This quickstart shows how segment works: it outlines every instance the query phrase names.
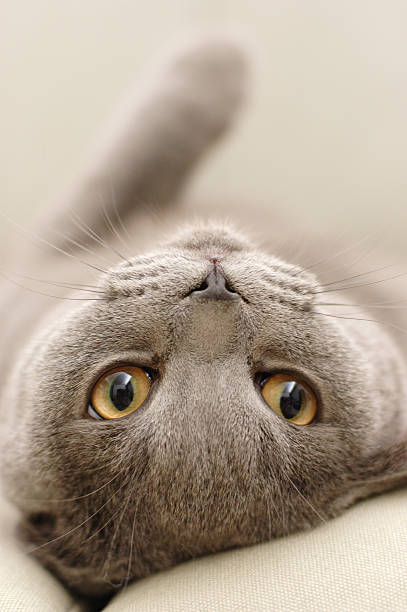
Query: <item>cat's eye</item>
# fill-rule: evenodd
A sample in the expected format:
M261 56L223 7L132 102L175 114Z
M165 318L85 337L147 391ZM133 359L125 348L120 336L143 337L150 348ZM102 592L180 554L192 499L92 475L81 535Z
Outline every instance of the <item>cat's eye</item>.
M292 374L280 373L264 378L261 384L261 389L262 395L266 403L279 415L285 419L298 425L309 425L314 419L317 412L317 400L315 395L308 385L298 380Z
M151 385L151 375L143 368L127 365L113 369L104 374L97 382L93 388L91 395L88 411L91 417L102 419L114 419L123 417L137 410L144 402L148 395Z

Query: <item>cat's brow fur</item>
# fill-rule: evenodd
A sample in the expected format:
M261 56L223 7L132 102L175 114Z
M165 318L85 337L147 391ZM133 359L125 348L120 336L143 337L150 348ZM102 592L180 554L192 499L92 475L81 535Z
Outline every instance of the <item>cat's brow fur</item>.
M316 525L335 516L360 498L406 481L406 360L384 328L361 325L359 321L320 316L324 296L317 275L264 252L227 225L196 222L180 231L177 235L115 265L100 275L91 295L80 291L73 294L94 300L56 304L43 296L26 295L18 288L8 288L2 308L9 327L2 330L2 470L5 491L21 511L20 533L31 545L39 559L73 589L93 597L111 593L130 581L189 558L228 548L256 543ZM148 224L137 202L149 193L162 204L179 192L189 170L212 141L227 127L244 91L245 63L238 48L227 41L209 41L181 53L147 104L128 116L129 131L120 131L57 212L70 207L106 238L91 186L109 177L115 187L115 206L126 226L135 220L126 242L148 245ZM155 373L150 395L141 408L127 418L98 422L87 415L88 396L99 375L124 362L149 368ZM262 400L257 374L290 370L307 379L319 397L318 419L307 427L298 427L277 416ZM231 301L197 299L195 292L207 276L215 258L239 299ZM45 265L64 274L71 263L58 252ZM23 257L27 267L44 267L43 255L30 251ZM117 221L111 198L106 210Z

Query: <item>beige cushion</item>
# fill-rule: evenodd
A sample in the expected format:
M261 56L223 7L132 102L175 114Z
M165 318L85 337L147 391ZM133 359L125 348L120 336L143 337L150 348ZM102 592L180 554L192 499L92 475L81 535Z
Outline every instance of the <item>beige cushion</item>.
M247 549L228 552L190 562L134 584L115 598L107 608L108 612L166 612L170 611L189 612L263 611L290 612L354 611L369 612L407 612L407 489L371 499L355 506L340 517L312 530Z
M36 561L22 551L14 536L15 523L16 519L15 513L9 505L1 500L0 511L0 612L74 612L74 601L71 596L50 573L40 567Z
M106 612L227 612L231 611L322 612L350 611L373 612L407 612L407 490L404 489L359 503L341 516L315 529L251 548L223 553L189 562L135 583L114 598L106 608ZM11 516L4 512L2 518L0 561L0 610L9 612L22 611L40 612L78 610L77 604L49 574L20 552L5 526Z

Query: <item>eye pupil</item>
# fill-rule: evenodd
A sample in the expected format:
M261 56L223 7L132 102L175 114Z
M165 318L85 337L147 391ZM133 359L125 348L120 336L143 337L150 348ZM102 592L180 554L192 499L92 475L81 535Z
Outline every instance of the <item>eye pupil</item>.
M132 382L132 376L125 372L119 372L112 383L110 389L110 399L117 410L121 411L127 409L132 403L134 396L134 390Z
M281 412L286 419L291 419L297 416L301 409L303 403L304 391L303 387L294 381L286 383L280 397L280 408Z

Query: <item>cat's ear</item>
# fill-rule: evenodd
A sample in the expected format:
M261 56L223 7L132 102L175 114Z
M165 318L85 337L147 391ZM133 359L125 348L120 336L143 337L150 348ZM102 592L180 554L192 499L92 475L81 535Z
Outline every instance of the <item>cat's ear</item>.
M376 493L390 489L407 483L407 438L406 440L393 445L384 450L379 451L355 467L354 473L355 477L355 486L360 486L366 494Z

